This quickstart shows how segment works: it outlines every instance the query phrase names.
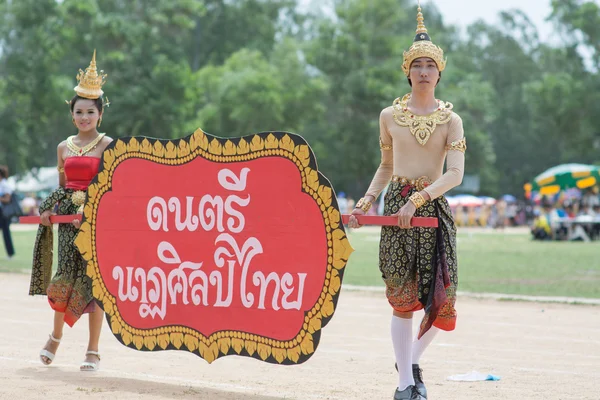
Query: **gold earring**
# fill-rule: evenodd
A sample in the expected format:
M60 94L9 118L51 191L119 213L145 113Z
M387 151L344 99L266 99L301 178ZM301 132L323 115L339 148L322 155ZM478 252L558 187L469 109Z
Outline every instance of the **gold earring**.
M98 127L100 127L102 122L102 117L99 118Z
M76 126L77 128L77 125L73 117L72 120L72 121L75 127Z

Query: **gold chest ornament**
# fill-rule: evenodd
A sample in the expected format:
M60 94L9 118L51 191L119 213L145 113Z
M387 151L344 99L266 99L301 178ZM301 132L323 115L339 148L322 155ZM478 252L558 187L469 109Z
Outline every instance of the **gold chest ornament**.
M397 98L393 103L392 110L395 123L402 127L408 127L411 133L416 139L418 143L424 146L426 144L438 125L445 124L451 120L453 106L452 103L437 100L438 104L438 108L433 113L426 115L416 115L409 111L408 106L408 102L411 97L410 93L401 98Z

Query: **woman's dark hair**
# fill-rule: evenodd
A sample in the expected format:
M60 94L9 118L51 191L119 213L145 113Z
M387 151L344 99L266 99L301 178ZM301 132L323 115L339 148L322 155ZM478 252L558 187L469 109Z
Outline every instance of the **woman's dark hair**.
M82 97L78 95L76 95L71 99L70 104L70 108L71 112L73 112L76 101L81 99L82 100L92 100L97 109L98 109L99 113L102 113L103 109L103 99L104 98L100 97L97 99L89 99Z
M8 167L4 165L1 165L0 168L0 176L4 179L8 178L9 173L8 171Z

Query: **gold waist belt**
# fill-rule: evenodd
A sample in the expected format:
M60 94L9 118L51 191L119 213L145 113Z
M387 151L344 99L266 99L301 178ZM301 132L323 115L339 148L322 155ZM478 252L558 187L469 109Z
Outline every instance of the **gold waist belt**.
M391 181L400 183L402 185L409 185L415 187L419 191L421 191L428 186L432 184L432 180L426 176L422 176L415 179L411 179L403 176L393 175Z

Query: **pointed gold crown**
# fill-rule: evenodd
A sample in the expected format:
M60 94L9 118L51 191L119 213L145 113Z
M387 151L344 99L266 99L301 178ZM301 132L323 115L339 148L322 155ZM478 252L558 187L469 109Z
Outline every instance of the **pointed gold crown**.
M107 75L102 70L98 74L96 64L96 50L94 50L93 57L89 66L86 68L85 72L80 69L77 78L78 84L74 89L78 96L89 99L99 99L103 94L102 87L106 80Z
M418 58L425 57L433 59L436 63L440 72L444 70L446 65L446 59L444 59L444 54L441 48L433 44L424 23L424 18L421 9L419 0L418 8L416 36L415 36L413 44L409 49L403 53L403 61L402 68L406 76L409 76L410 72L410 67L413 61Z

